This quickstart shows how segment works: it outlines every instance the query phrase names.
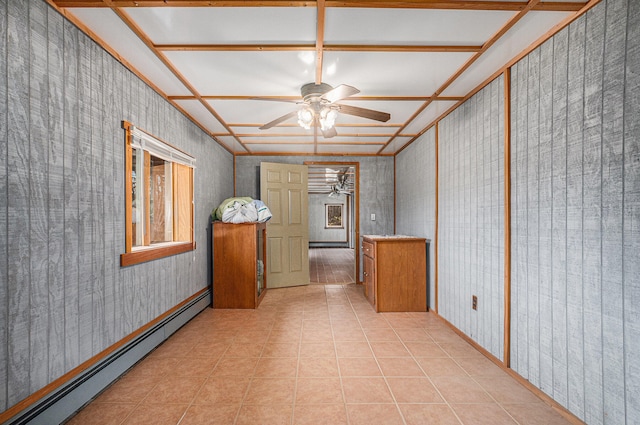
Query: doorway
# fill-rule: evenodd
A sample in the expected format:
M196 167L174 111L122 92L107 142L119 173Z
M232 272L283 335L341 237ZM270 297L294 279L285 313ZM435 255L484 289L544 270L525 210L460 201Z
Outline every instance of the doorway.
M310 283L317 284L358 283L359 227L359 162L303 162L308 168L309 226L309 259Z

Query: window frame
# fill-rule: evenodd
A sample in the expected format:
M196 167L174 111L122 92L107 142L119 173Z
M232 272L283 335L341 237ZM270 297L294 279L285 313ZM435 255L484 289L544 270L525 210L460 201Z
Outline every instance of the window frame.
M121 267L129 266L186 252L196 250L195 236L194 197L194 180L195 158L183 151L161 140L127 121L123 121L122 126L125 130L126 137L125 150L125 251L120 258ZM145 203L144 224L145 228L143 246L133 247L133 183L132 179L134 136L150 145L143 145L141 149L144 154L144 172L143 181L149 181L150 174L149 159L151 155L158 156L158 151L162 151L164 159L172 163L172 171L171 188L173 192L172 201L172 208L175 212L178 199L177 192L179 186L177 182L178 174L177 170L179 166L189 167L190 205L189 222L190 230L190 241L176 241L160 243L154 246L149 242L149 224L150 220L149 197L150 188L145 185ZM178 214L172 214L172 220L174 228L173 239L178 233L183 236L184 232L176 232L176 223Z

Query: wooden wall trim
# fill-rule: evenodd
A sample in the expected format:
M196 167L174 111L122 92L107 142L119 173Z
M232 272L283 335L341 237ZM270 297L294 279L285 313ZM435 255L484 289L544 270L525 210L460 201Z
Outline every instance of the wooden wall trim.
M439 127L439 123L436 123L435 130L435 226L434 249L434 284L435 292L434 309L435 313L438 313L438 221L439 201L438 203L439 195Z
M504 349L503 360L505 367L510 368L510 337L511 301L511 194L511 156L510 151L511 143L510 134L511 112L511 76L510 67L504 70Z
M0 414L0 423L4 423L18 414L36 403L77 376L86 371L111 355L121 348L175 313L207 292L210 288L204 288L199 291L145 325L141 327L112 345L58 378L5 411Z

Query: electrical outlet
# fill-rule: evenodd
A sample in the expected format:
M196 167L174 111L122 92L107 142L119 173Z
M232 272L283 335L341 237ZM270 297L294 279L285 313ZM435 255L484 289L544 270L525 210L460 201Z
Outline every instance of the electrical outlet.
M472 308L473 310L477 310L477 305L478 301L477 296L473 295L472 298Z
M375 213L372 213L371 216L371 221L375 221L376 219L376 217Z

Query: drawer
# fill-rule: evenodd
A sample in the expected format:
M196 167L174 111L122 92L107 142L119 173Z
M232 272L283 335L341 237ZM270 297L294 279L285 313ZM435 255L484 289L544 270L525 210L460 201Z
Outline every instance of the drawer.
M374 258L374 246L372 243L365 241L363 241L362 247L363 251L363 255L370 256L368 257Z

